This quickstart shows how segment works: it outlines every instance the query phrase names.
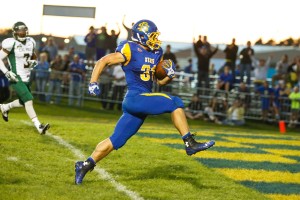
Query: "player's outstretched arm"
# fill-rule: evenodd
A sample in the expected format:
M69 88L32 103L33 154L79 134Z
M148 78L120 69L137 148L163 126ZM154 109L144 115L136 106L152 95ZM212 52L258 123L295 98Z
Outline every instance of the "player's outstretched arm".
M98 84L98 79L101 74L103 70L106 66L111 66L115 64L123 63L125 60L125 59L121 53L117 52L115 53L109 54L106 56L105 56L99 60L97 62L94 68L92 73L88 91L90 95L95 96L99 96L101 93L101 91Z
M112 53L105 56L96 62L96 63L91 76L90 83L97 82L99 77L101 74L103 70L106 66L109 66L125 62L125 59L121 53L117 52L116 53Z

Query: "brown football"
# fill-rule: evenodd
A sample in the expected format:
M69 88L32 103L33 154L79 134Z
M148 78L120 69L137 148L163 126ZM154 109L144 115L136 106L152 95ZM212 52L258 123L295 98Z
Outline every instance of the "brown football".
M157 65L155 69L155 77L160 80L164 79L167 75L167 74L163 67L165 61L163 60L161 61L157 64Z

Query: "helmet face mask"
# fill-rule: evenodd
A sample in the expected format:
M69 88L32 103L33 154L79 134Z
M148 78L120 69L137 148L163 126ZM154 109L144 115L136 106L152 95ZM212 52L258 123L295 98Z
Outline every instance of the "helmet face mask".
M141 20L134 24L134 25L132 28L132 40L141 44L142 45L147 47L151 49L152 50L159 49L161 44L161 41L157 39L160 34L158 31L156 26L152 21L148 20Z
M26 23L20 22L18 22L14 24L12 28L13 33L13 37L17 40L21 42L24 42L26 39L27 34L28 36L28 27L24 24Z

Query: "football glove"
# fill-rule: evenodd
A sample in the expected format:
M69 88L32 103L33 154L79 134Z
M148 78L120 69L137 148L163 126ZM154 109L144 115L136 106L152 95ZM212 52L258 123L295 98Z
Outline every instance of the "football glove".
M10 71L7 71L5 74L5 75L9 81L16 82L18 82L17 76L14 72Z
M88 91L90 95L95 96L99 96L101 92L97 82L91 82L93 83L89 83L89 87Z
M172 79L175 77L175 66L174 62L170 59L169 59L165 61L163 67L165 71L166 72L168 77Z
M29 68L33 68L37 66L38 62L35 60L28 60L27 62L29 66Z

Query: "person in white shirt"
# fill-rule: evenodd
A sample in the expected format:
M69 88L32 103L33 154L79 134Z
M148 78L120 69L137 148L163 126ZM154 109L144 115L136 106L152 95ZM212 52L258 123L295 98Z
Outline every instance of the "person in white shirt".
M114 109L115 102L116 103L118 104L118 110L121 110L122 105L121 103L123 99L126 88L126 83L125 74L123 70L122 69L121 65L116 65L113 69L113 74L112 72L113 78L113 86L112 97L112 101L109 106L110 111Z

